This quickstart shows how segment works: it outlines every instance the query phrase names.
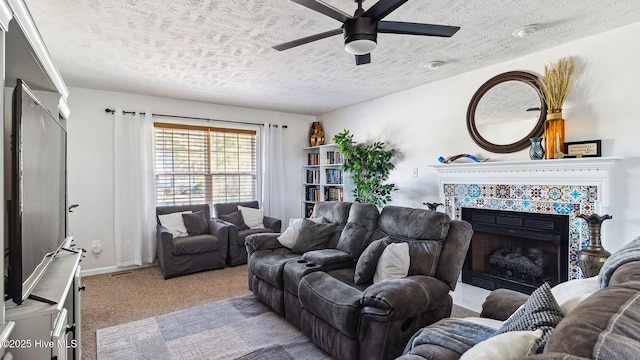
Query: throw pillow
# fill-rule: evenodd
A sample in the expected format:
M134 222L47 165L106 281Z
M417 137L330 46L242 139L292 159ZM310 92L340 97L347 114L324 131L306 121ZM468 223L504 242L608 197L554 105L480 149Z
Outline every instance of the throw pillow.
M358 259L354 275L354 284L363 284L369 281L373 278L380 257L385 249L390 244L390 240L387 236L378 240L371 242Z
M597 281L597 277L590 277L592 278L570 280L570 281L563 282L553 287L551 291L561 309L564 316L569 314L579 305L581 301L585 299L600 289Z
M316 223L308 219L302 219L302 223L295 240L295 243L292 250L297 253L302 254L308 251L315 250L319 250L325 248L329 239L335 230L335 226L331 224L320 223Z
M193 236L198 235L209 233L209 229L208 222L205 216L204 210L201 210L194 213L188 214L182 214L184 224L187 230L189 236Z
M408 273L410 264L409 247L405 241L400 243L393 243L388 245L383 251L377 264L373 279L374 284L386 280L406 277Z
M250 229L263 229L265 228L263 223L264 213L262 209L257 209L248 207L238 206L239 211L242 215L244 222Z
M281 245L289 249L293 249L297 236L302 225L303 219L301 218L293 218L289 220L289 225L285 231L279 236L277 238ZM307 219L315 223L321 223L325 222L325 218L319 217L317 218L309 218Z
M536 347L536 342L543 336L543 331L539 329L534 331L513 331L501 334L480 342L464 353L459 360L518 360L523 359L534 352Z
M158 217L160 224L172 233L173 237L183 237L188 235L188 233L183 220L182 214L189 213L193 213L190 211L186 211L182 212L179 212L161 215L158 215Z
M220 219L224 221L228 222L236 226L238 230L246 230L250 228L245 224L245 223L243 219L242 214L238 211L225 215L220 215L219 218Z
M505 321L503 325L493 336L512 331L522 331L526 330L533 331L539 329L543 331L543 335L536 343L536 353L541 353L553 330L563 318L562 312L551 291L550 283L546 282L532 293L530 297L521 308Z

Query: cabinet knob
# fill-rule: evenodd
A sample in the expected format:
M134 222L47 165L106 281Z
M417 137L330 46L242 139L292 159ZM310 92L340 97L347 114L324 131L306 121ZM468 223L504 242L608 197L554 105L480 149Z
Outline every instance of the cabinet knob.
M79 291L84 291L86 290L86 286L84 285L83 285L79 287L78 290Z

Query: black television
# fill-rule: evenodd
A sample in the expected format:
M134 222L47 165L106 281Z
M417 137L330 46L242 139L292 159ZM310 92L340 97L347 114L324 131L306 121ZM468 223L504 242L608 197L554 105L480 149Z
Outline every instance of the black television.
M8 240L5 252L5 300L10 299L19 305L27 298L50 302L32 292L51 262L62 247L70 241L67 237L66 146L67 140L66 129L58 114L52 114L22 80L18 80L13 92L11 138L11 194L8 204Z

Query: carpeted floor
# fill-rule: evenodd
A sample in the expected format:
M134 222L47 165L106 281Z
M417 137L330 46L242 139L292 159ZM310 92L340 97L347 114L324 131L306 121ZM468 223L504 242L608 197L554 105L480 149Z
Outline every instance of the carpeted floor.
M83 277L82 282L87 288L82 294L82 360L96 360L96 330L143 319L224 299L249 294L247 279L247 266L243 265L188 275L166 280L165 281L158 267L151 267L114 273Z
M200 306L212 306L217 301L250 294L247 283L247 266L243 265L237 267L221 269L164 280L158 268L153 267L87 277L83 277L82 281L86 288L82 298L82 360L97 360L96 341L96 333L98 329L105 329L117 325L134 323L139 320L148 321L161 318L159 314L171 320L171 313ZM288 344L284 349L266 346L269 351L295 353L304 344L286 340L281 345ZM454 305L452 317L474 316L478 313ZM156 330L163 334L171 327L156 326ZM275 314L271 315L261 314L267 321L272 321ZM192 358L183 354L176 359ZM244 340L244 336L249 336L253 332L248 330L248 334L240 336ZM174 339L174 345L182 341ZM119 359L130 358L126 356L120 356ZM143 334L136 330L135 334ZM228 344L231 348L236 344ZM112 353L104 352L105 356ZM176 349L173 345L170 349Z
M295 327L252 295L245 295L125 324L97 330L97 350L98 360L141 359L158 360L175 360L198 359L218 360L231 359L253 360L268 359L314 360L331 359L328 355L318 348Z

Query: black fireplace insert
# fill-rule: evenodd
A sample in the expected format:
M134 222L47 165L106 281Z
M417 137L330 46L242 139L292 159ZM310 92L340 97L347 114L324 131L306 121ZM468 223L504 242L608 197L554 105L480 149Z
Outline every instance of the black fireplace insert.
M546 214L470 208L462 208L461 218L471 224L474 231L462 271L462 282L490 290L501 288L507 288L530 294L543 283L548 281L553 286L568 279L568 259L569 215Z

